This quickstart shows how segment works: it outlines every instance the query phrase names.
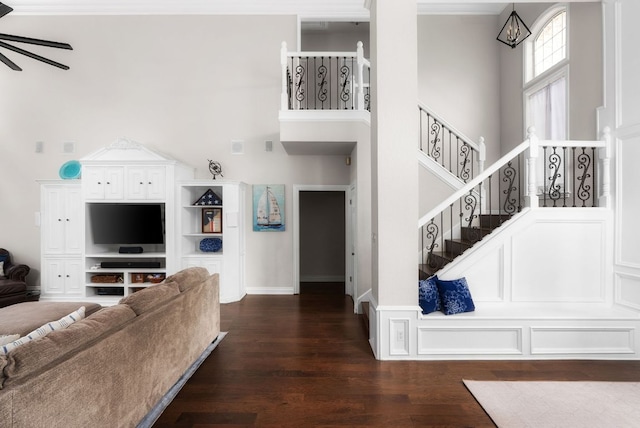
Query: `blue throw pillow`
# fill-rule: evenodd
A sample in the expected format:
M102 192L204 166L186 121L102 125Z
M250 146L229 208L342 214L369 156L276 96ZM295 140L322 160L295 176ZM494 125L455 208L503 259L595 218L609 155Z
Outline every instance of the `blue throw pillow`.
M427 279L419 281L419 304L422 310L422 314L428 314L432 312L441 310L441 305L440 298L437 286L437 276L433 276Z
M462 278L449 281L436 279L441 302L445 315L449 315L467 312L471 312L475 310L475 308L466 279Z

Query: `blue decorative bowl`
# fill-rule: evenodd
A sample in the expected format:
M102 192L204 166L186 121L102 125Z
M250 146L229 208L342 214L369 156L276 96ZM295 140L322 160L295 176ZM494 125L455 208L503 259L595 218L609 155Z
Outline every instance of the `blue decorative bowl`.
M200 241L199 247L202 252L219 252L222 248L222 238L205 238Z
M81 165L79 161L75 160L71 160L63 164L59 170L59 174L62 179L75 179L80 178L81 172Z

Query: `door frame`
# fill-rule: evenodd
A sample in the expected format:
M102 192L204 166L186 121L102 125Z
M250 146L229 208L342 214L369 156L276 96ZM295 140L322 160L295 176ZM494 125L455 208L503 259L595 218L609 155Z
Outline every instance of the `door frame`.
M349 295L353 298L354 285L348 281L349 272L352 270L350 252L353 234L352 234L349 215L350 211L349 199L350 195L350 185L293 185L293 286L294 294L300 294L300 192L307 191L338 191L344 193L345 203L344 217L345 225L345 294Z

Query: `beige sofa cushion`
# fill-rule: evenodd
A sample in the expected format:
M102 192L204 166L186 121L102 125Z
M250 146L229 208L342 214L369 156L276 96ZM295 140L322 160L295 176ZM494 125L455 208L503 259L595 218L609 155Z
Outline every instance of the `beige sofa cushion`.
M120 304L126 304L138 315L150 310L170 300L180 294L179 288L177 283L172 281L166 281L161 284L150 286L125 297L120 300Z
M88 317L71 325L65 329L53 331L46 336L30 342L12 350L5 358L4 379L0 378L0 388L9 381L13 382L30 374L45 370L54 365L59 361L68 359L73 353L91 345L105 334L123 325L136 317L136 315L131 308L125 305L117 305L101 309Z
M99 304L87 302L26 302L8 306L0 309L0 334L19 334L21 337L27 334L48 322L57 320L80 308L81 306L85 306L85 316L87 317L101 308Z
M192 287L205 281L210 275L207 269L203 267L191 267L180 271L166 278L165 282L173 281L178 283L179 289L181 293L188 289Z

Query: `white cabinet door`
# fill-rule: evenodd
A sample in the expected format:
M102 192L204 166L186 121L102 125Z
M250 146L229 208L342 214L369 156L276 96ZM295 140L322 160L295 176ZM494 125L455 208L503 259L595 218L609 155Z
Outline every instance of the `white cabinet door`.
M42 227L43 253L48 254L75 254L79 255L82 251L82 226L83 212L80 185L52 185L43 187Z
M222 274L222 259L201 258L191 257L187 257L183 259L182 264L182 268L184 269L192 267L204 267L208 270L209 274L217 273Z
M152 200L164 200L166 195L166 172L164 167L127 167L127 199Z
M79 255L82 253L84 233L82 229L84 212L82 201L81 189L75 186L72 188L67 188L64 197L65 214L64 229L64 253L71 255Z
M83 293L82 268L82 263L81 259L46 258L43 262L42 292L43 296L54 296L59 297L66 296L79 296Z
M123 199L124 193L124 167L92 167L83 168L83 185L85 198L91 200L114 200Z

